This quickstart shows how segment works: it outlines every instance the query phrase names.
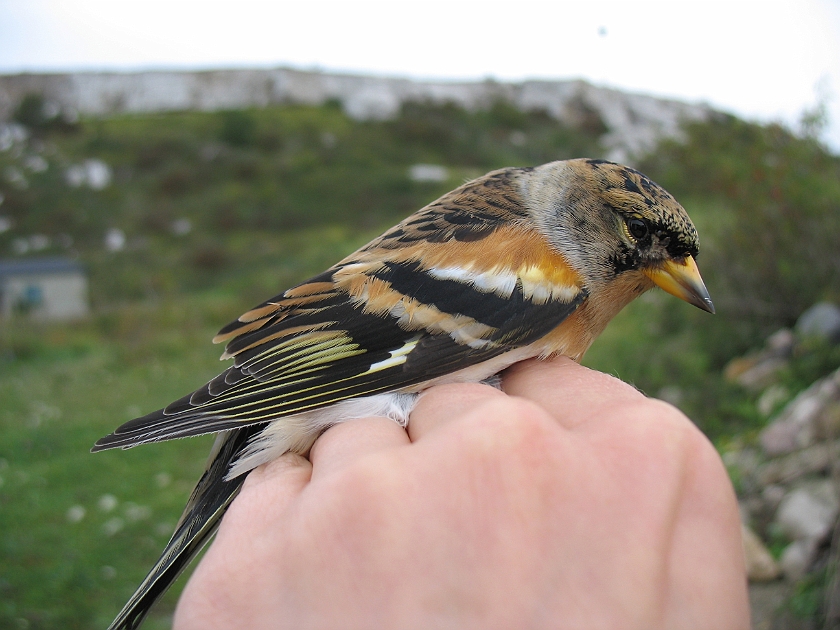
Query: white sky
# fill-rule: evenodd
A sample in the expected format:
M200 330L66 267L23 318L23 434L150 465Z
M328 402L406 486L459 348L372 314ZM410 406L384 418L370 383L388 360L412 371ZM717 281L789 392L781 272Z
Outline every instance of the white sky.
M402 0L379 1L139 0L0 0L0 73L88 70L182 69L278 65L421 78L481 79L491 77L502 80L583 78L597 84L709 104L751 119L781 120L794 127L803 109L815 105L820 94L827 101L830 123L826 139L837 153L840 149L840 0L677 0L654 2L647 0L532 1Z

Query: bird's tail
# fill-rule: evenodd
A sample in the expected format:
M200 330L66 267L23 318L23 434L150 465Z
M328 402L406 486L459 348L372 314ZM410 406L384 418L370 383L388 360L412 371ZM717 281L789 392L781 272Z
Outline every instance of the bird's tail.
M262 429L263 425L252 425L219 434L209 457L206 469L193 491L174 533L159 559L116 618L109 627L109 630L135 630L155 603L174 582L190 561L203 547L215 532L224 513L239 490L247 475L243 474L229 480L224 479L231 464L246 446L251 437Z

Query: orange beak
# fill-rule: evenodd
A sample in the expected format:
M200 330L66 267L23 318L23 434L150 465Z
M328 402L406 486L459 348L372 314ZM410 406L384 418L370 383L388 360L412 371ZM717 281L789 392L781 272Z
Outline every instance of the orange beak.
M660 266L643 270L646 276L663 290L707 312L714 314L715 310L707 289L701 277L693 256L687 256L681 260L669 260Z

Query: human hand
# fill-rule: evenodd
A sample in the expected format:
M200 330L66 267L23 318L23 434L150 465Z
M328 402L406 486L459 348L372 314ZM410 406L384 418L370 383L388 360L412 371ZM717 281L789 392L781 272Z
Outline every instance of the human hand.
M222 521L217 537L188 583L176 612L175 628L490 628L733 629L750 627L737 504L725 470L713 447L681 413L664 403L647 399L625 383L563 359L522 362L504 373L503 392L473 383L433 387L421 398L406 431L388 419L357 419L331 428L315 443L309 460L290 454L252 472Z

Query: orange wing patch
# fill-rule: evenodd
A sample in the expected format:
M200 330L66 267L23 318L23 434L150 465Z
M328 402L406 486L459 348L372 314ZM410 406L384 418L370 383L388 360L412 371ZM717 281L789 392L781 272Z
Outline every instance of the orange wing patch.
M564 287L575 292L584 285L581 275L571 267L565 257L552 249L539 232L517 225L503 225L481 240L471 242L449 241L438 243L425 241L408 245L397 250L373 248L360 251L345 259L344 263L359 263L376 264L384 260L395 262L418 261L426 269L462 268L475 274L512 273L521 279L524 287L536 284L549 285L559 288ZM362 264L353 270L365 268Z

